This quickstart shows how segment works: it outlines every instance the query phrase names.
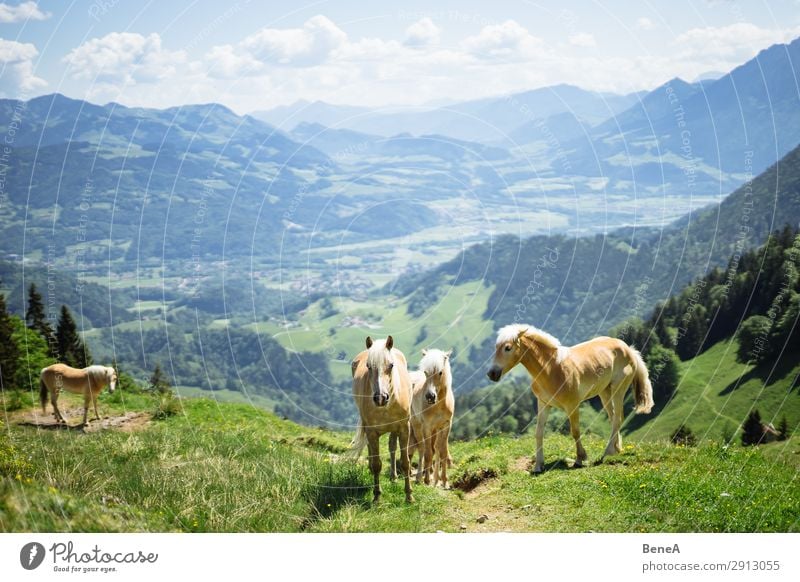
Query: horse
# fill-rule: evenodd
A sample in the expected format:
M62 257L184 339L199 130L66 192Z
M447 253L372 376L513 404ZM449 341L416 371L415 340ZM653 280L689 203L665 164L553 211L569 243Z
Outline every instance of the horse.
M409 449L409 459L415 451L419 451L419 461L416 480L419 484L424 476L425 484L430 484L430 476L432 471L434 488L441 479L443 488L447 488L447 467L452 461L449 454L448 441L455 409L455 401L452 388L452 377L449 359L452 351L445 352L437 349L423 350L423 356L418 371L412 372L411 435Z
M61 363L57 363L42 369L40 375L40 400L43 414L46 414L46 404L49 393L57 423L67 423L58 408L57 403L60 391L63 389L69 392L84 395L84 413L82 426L86 426L90 400L93 405L96 419L100 419L97 404L97 397L104 387L108 384L110 393L114 392L117 380L115 368L98 365L94 365L81 369L76 369Z
M411 399L411 385L405 355L395 347L391 334L386 339L373 341L370 336L366 338L366 350L358 354L351 364L353 383L353 397L360 416L359 426L351 447L351 454L357 458L366 444L368 448L369 466L374 479L373 502L377 502L382 492L379 481L381 466L379 447L379 439L382 434L389 432L390 466L390 475L393 482L397 477L396 452L399 440L401 469L405 480L405 496L408 503L414 502L410 480L408 447L409 443Z
M581 402L598 395L611 422L611 435L601 461L606 457L620 452L623 445L619 430L623 420L623 403L628 388L633 385L636 413L649 413L654 405L652 388L646 366L639 352L621 340L607 337L600 337L569 347L564 346L553 336L530 325L512 324L500 329L497 336L493 363L486 375L494 383L521 362L532 377L532 390L537 399L536 454L534 473L542 473L544 464L543 443L544 428L550 408L556 405L568 414L571 434L575 441L577 454L576 467L581 467L587 456L580 439L579 406Z

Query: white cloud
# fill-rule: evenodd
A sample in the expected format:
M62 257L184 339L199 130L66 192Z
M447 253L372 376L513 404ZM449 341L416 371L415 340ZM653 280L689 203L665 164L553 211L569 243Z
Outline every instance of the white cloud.
M266 28L246 38L239 44L239 48L244 50L253 58L265 63L296 66L311 66L324 62L334 50L341 46L347 39L347 35L329 19L322 15L317 15L305 22L301 28L285 29Z
M636 28L647 31L654 29L655 25L652 20L646 17L639 17L636 22Z
M39 53L33 44L0 39L0 95L4 97L18 97L46 86L46 82L42 79L35 76L33 69L33 60Z
M411 47L424 47L438 44L441 30L428 16L415 22L406 29L406 36L404 44Z
M587 48L596 47L597 45L596 41L593 35L589 33L576 33L569 36L568 40L570 44L574 46Z
M713 59L722 59L733 65L737 64L755 56L757 52L773 44L787 42L800 35L800 27L785 29L765 29L750 23L738 23L727 26L717 27L694 28L677 36L674 42L683 57L706 61Z
M487 25L476 35L466 38L462 44L464 49L468 52L482 58L519 59L535 55L538 51L542 50L543 44L542 40L532 35L523 27L513 20L508 20L501 24Z
M114 32L103 37L90 40L71 51L63 60L71 66L71 74L77 79L93 79L99 82L123 83L128 84L157 82L167 79L174 79L181 65L186 63L186 54L182 51L170 51L163 48L160 36L155 33L146 36L136 33L120 33Z
M242 51L231 45L214 46L205 56L204 60L209 75L216 78L231 79L254 74L259 73L264 71L264 64L255 58L247 51Z
M68 55L72 76L86 80L86 97L93 100L112 99L129 104L161 107L189 102L221 101L241 112L264 109L302 99L371 106L416 105L449 98L481 98L567 82L591 90L621 93L654 88L674 76L690 79L708 71L727 71L755 55L760 49L800 34L794 30L766 30L750 25L690 30L661 45L662 51L615 57L584 48L598 44L588 30L573 33L568 42L548 44L512 20L476 28L473 34L444 47L439 41L439 28L420 17L404 30L400 27L395 37L351 37L325 16L315 16L296 28L266 28L240 40L216 46L190 59L185 53L165 50L158 35L114 34L83 44Z
M29 20L44 20L50 18L51 14L40 10L36 2L31 1L27 1L15 6L4 3L0 3L0 23L14 23Z

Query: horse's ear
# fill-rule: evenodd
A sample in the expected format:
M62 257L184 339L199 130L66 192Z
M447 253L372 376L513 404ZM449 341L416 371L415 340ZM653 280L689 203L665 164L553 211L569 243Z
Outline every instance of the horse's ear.
M393 339L391 335L389 335L386 340L386 341L385 345L387 350L391 350L393 345Z
M372 337L368 336L366 338L366 345L367 349L370 349L372 347L373 343Z
M526 329L521 329L519 333L518 332L517 341L518 341L528 332L528 328L524 328Z
M445 351L445 359L449 359L452 354L453 350L452 349Z
M421 351L423 356L426 356L427 355L427 351L429 350L426 349L422 349L422 351Z

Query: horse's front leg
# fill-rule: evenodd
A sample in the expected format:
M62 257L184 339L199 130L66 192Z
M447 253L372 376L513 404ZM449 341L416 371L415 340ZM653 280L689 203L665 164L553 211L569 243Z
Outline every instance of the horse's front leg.
M94 409L95 414L95 418L96 420L100 420L97 404L99 393L94 393L93 391L92 396L92 401Z
M381 464L379 446L379 435L377 431L373 430L367 430L367 439L369 462L369 467L372 474L374 482L373 493L373 502L377 502L382 492L380 485L380 478Z
M435 451L434 447L435 445L435 432L426 429L424 441L425 458L424 467L424 481L426 485L431 485L431 475L433 472L433 462Z
M390 464L390 478L393 483L397 478L397 471L396 456L398 437L396 432L391 432L389 438Z
M543 439L545 427L549 412L550 406L545 404L538 398L537 403L538 409L536 431L536 458L533 473L539 473L543 472L544 468Z
M410 503L413 502L412 490L410 480L410 465L408 451L410 427L408 422L404 422L398 433L401 452L401 468L404 476L405 484L405 488L406 502Z
M579 414L579 410L577 407L569 414L570 432L576 444L576 459L574 467L578 468L583 466L583 462L587 460L587 454L581 442L580 433Z
M448 485L448 481L447 468L450 461L449 448L449 437L450 427L449 425L439 431L438 436L438 444L437 448L438 452L438 460L439 474L438 476L441 481L443 488L447 489Z
M87 423L88 415L90 402L92 398L92 394L91 391L85 391L84 394L84 410L83 421L82 426L86 427Z

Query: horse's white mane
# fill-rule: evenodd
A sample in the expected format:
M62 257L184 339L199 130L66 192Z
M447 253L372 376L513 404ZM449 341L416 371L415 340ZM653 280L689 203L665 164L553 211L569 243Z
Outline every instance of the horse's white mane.
M106 376L108 373L109 367L95 364L87 367L85 369L88 374Z
M428 349L425 353L420 363L420 370L424 371L427 375L434 374L443 371L450 366L447 365L449 354L439 349Z
M367 364L371 367L375 367L376 369L380 369L385 366L389 352L386 348L386 339L381 339L379 340L374 340L372 346L368 349L367 358Z
M560 363L566 358L570 351L568 347L562 345L560 341L550 334L531 325L525 324L510 324L500 329L497 336L496 345L509 342L514 342L521 334L533 339L547 347L556 350L556 362Z

